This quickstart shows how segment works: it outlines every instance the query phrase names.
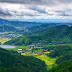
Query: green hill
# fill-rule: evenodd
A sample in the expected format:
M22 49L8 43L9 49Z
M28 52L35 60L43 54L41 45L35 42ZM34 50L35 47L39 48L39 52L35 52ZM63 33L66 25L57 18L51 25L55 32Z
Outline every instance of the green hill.
M4 25L5 26L0 26L0 32L5 32L8 31L6 32L13 31L11 32L19 31L17 29L12 26Z
M52 43L56 43L57 44L61 43L64 44L68 43L72 43L72 27L70 27L66 25L60 25L62 26L58 26L51 28L47 29L35 32L31 35L30 35L23 37L14 38L14 39L4 44L10 44L14 43L16 45L21 45L25 44L26 45L34 43L38 43L41 42L45 44Z
M10 51L3 49L0 48L0 72L46 72L47 70L46 71L46 66L44 62L36 58L29 56L30 57L26 56L22 56L20 55L16 52L12 51Z
M30 32L33 32L45 29L51 28L56 26L56 24L43 24L39 26L34 26L30 28L28 28L29 33Z
M53 68L49 71L47 72L72 72L72 60L64 62Z
M52 58L57 58L56 62L57 66L53 66L53 68L47 72L71 72L72 70L72 45L71 47L72 44L67 44L65 45L59 45L53 46L52 50L54 50L52 52L47 55Z

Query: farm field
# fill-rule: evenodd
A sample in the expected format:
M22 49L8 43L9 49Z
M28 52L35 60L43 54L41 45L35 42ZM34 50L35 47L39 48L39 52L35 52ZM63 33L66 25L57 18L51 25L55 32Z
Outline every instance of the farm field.
M21 53L21 55L27 56L31 56L33 55L29 52L27 53Z
M17 51L17 49L26 49L28 47L26 46L17 46L17 47L12 49L8 49L8 50L12 50Z
M58 65L54 63L57 61L56 60L55 58L50 58L50 57L43 54L41 55L39 55L35 57L45 62L47 66L47 68L48 70L52 68L52 65Z
M72 49L72 44L70 44L69 45Z
M0 37L0 41L2 45L3 44L11 39L8 38L5 38L1 39Z
M45 62L47 66L47 68L48 70L52 68L53 65L57 66L55 65L58 65L54 62L56 62L56 58L51 58L48 56L44 54L38 55L40 54L32 54L28 52L29 53L21 53L21 55L28 56L33 56ZM49 54L51 52L44 52Z

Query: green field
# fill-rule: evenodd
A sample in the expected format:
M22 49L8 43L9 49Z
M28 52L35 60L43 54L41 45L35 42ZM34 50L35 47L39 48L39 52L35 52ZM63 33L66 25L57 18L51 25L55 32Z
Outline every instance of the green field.
M7 50L12 50L17 51L17 49L26 49L28 47L26 46L18 46L15 48L9 49Z
M70 44L69 45L72 49L72 44Z

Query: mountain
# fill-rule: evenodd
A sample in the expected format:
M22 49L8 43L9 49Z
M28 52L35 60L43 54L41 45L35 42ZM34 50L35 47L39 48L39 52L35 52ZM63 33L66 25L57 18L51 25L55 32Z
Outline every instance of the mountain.
M43 30L35 32L31 35L30 35L23 37L14 38L14 39L5 43L6 44L10 44L14 43L16 45L21 45L25 44L26 45L34 43L45 43L43 44L54 43L59 44L60 43L64 44L68 43L72 43L72 27L70 27L66 25L61 25L59 26L55 26L57 27L50 28Z
M0 26L4 25L8 25L16 27L30 27L35 26L39 26L43 24L50 24L61 25L65 25L63 24L68 25L72 26L72 25L71 21L69 24L69 22L63 23L65 22L61 23L51 22L53 23L49 22L45 23L47 22L42 23L44 22L35 22L23 21L11 21L3 19L0 19Z
M30 28L27 28L29 32L33 32L41 30L46 29L57 26L56 24L43 24L39 26L34 26Z
M6 32L13 31L11 32L19 31L17 29L12 26L2 25L4 26L0 26L0 32Z
M44 24L50 24L48 23L42 23L38 22L37 24L37 22L33 22L21 21L9 21L4 19L0 19L0 26L4 25L8 25L16 27L27 27L38 26Z
M3 49L0 48L0 72L47 72L46 66L44 62L34 57L28 56L22 56L16 52L12 51L10 51Z

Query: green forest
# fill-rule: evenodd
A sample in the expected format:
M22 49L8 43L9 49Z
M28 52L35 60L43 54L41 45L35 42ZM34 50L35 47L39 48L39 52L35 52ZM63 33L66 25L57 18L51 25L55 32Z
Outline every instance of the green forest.
M50 43L54 44L52 43L59 44L63 44L72 43L72 27L70 27L66 25L62 25L58 26L46 29L35 32L34 31L31 35L18 37L19 38L14 38L11 40L5 43L6 44L10 44L14 43L16 45L29 45L33 43L42 43L46 44Z
M42 61L34 57L30 56L22 56L16 52L14 51L10 51L0 48L0 72L47 72L46 66L44 61Z

